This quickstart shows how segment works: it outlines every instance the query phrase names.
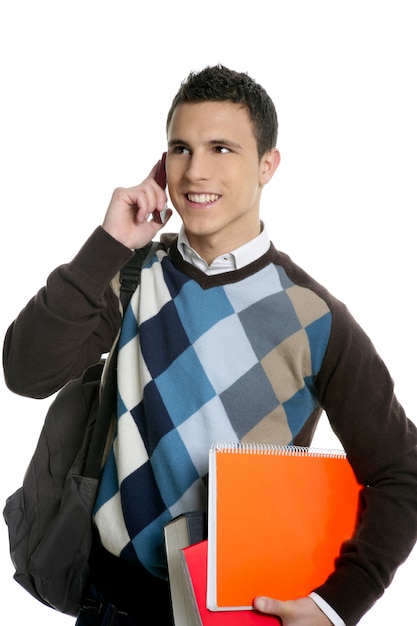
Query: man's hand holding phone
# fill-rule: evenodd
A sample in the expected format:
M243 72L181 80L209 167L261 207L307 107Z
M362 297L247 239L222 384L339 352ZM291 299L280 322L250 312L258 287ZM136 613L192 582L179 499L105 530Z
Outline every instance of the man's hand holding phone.
M114 191L102 225L109 234L125 246L134 249L141 248L151 241L156 234L169 219L173 210L166 208L167 198L165 190L166 181L164 164L165 160L165 154L162 159L154 166L146 179L139 185L129 188L118 188ZM163 188L160 183L164 184Z

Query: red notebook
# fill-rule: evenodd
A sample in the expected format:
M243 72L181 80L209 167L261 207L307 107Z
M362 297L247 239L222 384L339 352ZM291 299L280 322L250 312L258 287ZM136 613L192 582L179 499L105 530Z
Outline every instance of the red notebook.
M344 453L283 446L258 446L247 444L217 444L210 449L209 464L208 552L208 586L207 605L211 610L250 609L255 595L269 596L283 601L306 596L315 588L323 583L332 571L342 543L353 535L358 519L358 495L361 488Z
M206 606L207 576L207 539L201 542L185 548L181 551L184 577L186 581L189 593L188 596L188 601L193 606L189 613L194 615L194 619L193 626L277 626L277 618L272 616L261 614L255 611L210 611Z

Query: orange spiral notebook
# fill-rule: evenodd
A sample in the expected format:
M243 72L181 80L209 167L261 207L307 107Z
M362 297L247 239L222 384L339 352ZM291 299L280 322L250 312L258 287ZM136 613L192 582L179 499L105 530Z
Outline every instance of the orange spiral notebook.
M342 543L353 535L359 516L359 491L363 488L358 483L344 451L324 451L305 448L243 444L214 444L209 454L208 557L207 607L211 610L251 609L253 598L260 594L283 600L306 596L315 588L324 582L332 571Z

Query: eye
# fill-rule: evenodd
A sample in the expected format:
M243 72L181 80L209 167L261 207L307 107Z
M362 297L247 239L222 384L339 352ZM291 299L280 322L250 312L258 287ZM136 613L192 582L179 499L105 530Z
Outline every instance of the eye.
M176 145L171 149L172 154L179 154L177 155L184 154L190 154L190 149L185 146L180 145Z
M214 147L214 151L217 153L222 154L226 154L231 152L230 148L228 148L225 146L219 145Z

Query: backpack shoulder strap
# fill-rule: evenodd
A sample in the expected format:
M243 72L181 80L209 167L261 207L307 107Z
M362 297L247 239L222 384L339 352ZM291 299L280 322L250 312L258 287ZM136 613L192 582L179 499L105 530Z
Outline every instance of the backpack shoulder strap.
M143 248L135 250L135 254L131 259L120 271L120 297L124 311L125 311L132 295L140 282L141 271L142 267L148 263L155 253L159 246L159 241L153 241Z
M99 476L111 419L113 413L116 390L117 354L117 348L112 354L108 367L105 384L102 393L86 461L84 475L94 478ZM153 241L143 248L136 250L134 256L120 271L120 298L125 312L133 293L139 285L142 267L148 263L155 253L159 246L159 241Z

